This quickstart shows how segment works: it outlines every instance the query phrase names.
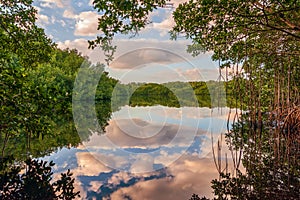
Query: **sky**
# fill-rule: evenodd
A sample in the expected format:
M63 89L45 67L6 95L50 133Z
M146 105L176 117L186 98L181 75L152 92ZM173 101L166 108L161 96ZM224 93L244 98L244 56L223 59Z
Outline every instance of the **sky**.
M153 82L158 83L176 81L198 81L217 80L219 76L217 63L212 61L210 53L200 55L196 57L192 57L189 53L186 52L187 46L191 41L182 38L176 41L170 40L170 36L168 32L174 24L172 17L173 8L159 8L149 15L151 23L136 36L132 38L130 35L119 35L115 37L114 42L117 46L117 50L114 61L106 69L112 77L119 79L122 83L137 82ZM102 51L98 49L88 49L88 40L94 40L100 33L97 28L98 17L101 15L92 6L92 0L40 0L34 1L34 5L38 12L37 23L40 27L44 28L46 33L53 41L57 43L59 48L76 48L84 55L88 56L92 62L99 62L104 63L105 58ZM174 0L174 7L185 0Z
M190 198L194 192L201 196L212 197L211 180L218 177L211 152L212 144L210 137L214 135L214 150L216 147L218 135L227 128L228 108L219 109L199 108L194 107L172 108L163 106L143 107L136 107L124 106L118 111L113 113L104 134L94 133L77 148L65 149L52 153L46 160L52 160L56 163L55 176L70 168L75 178L75 190L81 192L82 199L93 199L92 197L99 199L111 199L115 200L134 199L147 199L151 200L164 199L181 200ZM229 149L223 148L221 154L227 153L229 160L229 170L231 173L232 167ZM220 142L225 146L225 139ZM230 122L235 117L233 113Z

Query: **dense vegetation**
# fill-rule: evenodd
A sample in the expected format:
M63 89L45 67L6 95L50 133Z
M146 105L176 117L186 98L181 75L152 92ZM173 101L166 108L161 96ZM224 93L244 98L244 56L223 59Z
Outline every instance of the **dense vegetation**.
M218 156L215 163L221 178L212 182L216 199L298 199L300 195L300 167L299 163L300 139L299 129L300 125L299 67L300 41L300 2L287 0L279 1L273 0L251 1L233 0L191 0L180 4L173 13L175 25L171 31L171 37L175 39L181 36L191 39L193 44L188 47L188 51L196 55L203 52L212 51L214 60L219 60L226 72L230 67L234 72L232 90L235 94L236 104L248 112L237 120L233 130L229 130L226 135L228 146L231 151L234 170L234 174L229 174L227 169L220 165L222 158ZM111 45L115 34L135 34L149 23L149 16L152 11L166 4L166 0L128 1L114 1L94 0L94 8L103 13L100 18L98 28L104 33L89 43L91 47L100 45L108 55L107 61L111 61L116 47ZM240 173L239 169L242 163L246 170L245 174ZM197 195L193 195L192 199L200 199ZM229 74L224 78L228 80Z
M0 1L0 8L0 117L0 145L1 149L0 160L0 199L73 199L78 195L73 186L74 181L70 172L64 173L59 181L51 182L53 162L48 164L42 161L31 160L31 156L35 158L48 154L59 147L76 145L80 142L79 137L73 133L75 128L72 122L71 103L71 95L73 82L76 75L74 72L78 69L85 58L79 55L75 50L59 50L44 33L43 29L39 28L35 25L36 11L31 5L32 1Z
M0 135L0 194L2 199L40 199L41 197L49 199L73 199L78 195L73 186L74 181L69 171L56 182L51 183L53 163L47 163L30 159L46 155L58 148L77 146L83 140L88 139L90 132L80 138L76 132L87 127L75 127L73 120L84 121L87 115L72 117L72 100L86 101L92 98L96 100L97 116L100 126L99 131L103 130L112 111L123 105L151 105L162 104L168 106L226 106L225 102L216 97L223 97L222 85L226 85L227 102L230 107L239 107L247 112L236 121L233 128L226 133L227 142L231 152L234 169L233 174L229 174L227 169L221 166L221 157L216 157L216 167L220 175L219 179L213 180L212 185L216 199L298 199L300 189L300 160L299 156L300 144L300 98L299 94L300 82L299 68L300 58L300 2L287 0L280 1L270 0L255 1L227 0L193 0L180 4L173 14L175 25L170 33L173 39L183 35L193 41L187 50L195 55L211 50L214 54L212 58L221 62L224 69L234 69L235 74L231 77L226 73L226 82L204 82L153 84L135 84L123 85L108 76L101 64L93 65L76 50L59 50L45 34L43 30L35 25L36 13L31 0L20 1L0 1ZM101 46L107 55L107 62L111 61L116 47L110 45L116 33L136 33L149 23L149 14L155 9L166 4L166 0L126 1L113 1L94 0L94 8L104 13L100 16L99 27L103 34L90 43L90 47ZM86 87L101 74L101 79L93 96L93 90L80 90L73 94L74 82L80 68L84 81L80 83ZM88 104L75 109L82 109L82 113L92 105ZM239 172L241 164L247 169L245 173ZM196 194L191 199L200 199ZM168 101L162 100L162 96L167 97ZM112 106L107 102L112 98Z
M233 82L231 81L226 82L210 81L205 82L200 81L196 82L170 82L162 84L152 83L141 83L119 84L114 88L114 92L112 98L112 103L113 108L118 108L118 106L127 104L133 106L145 106L162 105L172 107L185 107L183 106L192 107L222 107L226 106L231 107L236 107L237 103L234 99L234 95L236 95L232 90L233 86ZM225 87L228 89L225 92Z

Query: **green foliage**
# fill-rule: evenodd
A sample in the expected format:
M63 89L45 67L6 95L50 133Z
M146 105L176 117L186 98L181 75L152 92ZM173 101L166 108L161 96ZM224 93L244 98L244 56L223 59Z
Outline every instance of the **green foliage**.
M107 63L113 59L113 54L117 48L114 46L112 46L112 40L115 34L119 33L124 34L132 33L137 34L140 29L145 27L145 25L149 23L148 15L155 9L156 9L160 6L163 6L169 0L148 0L140 1L118 0L113 0L109 1L103 0L94 0L93 5L96 10L101 13L101 16L99 17L97 29L101 31L101 36L99 36L94 40L89 42L90 47L94 48L98 45L100 45L104 51L107 57L106 59Z
M97 64L95 65L85 65L81 67L76 78L72 95L72 106L73 116L76 126L78 132L82 140L88 140L90 135L95 132L102 133L111 115L112 111L110 103L114 87L118 81L108 76L108 73L104 71L104 66L101 64Z
M2 155L9 152L18 155L26 155L28 150L27 147L29 141L34 142L30 145L35 156L42 155L48 152L50 148L54 146L60 147L70 143L71 141L74 145L79 143L79 137L68 136L70 140L61 145L61 141L62 134L66 136L71 134L75 127L71 124L72 118L71 105L74 76L68 73L69 69L65 69L67 72L60 68L51 66L51 64L41 64L33 69L26 69L20 64L18 59L12 56L10 60L3 62L0 82L1 88L0 96L1 102L1 131L1 145ZM43 145L37 148L41 143L32 141L42 141ZM18 141L25 141L22 143L18 144ZM43 139L48 138L47 143ZM66 131L66 127L70 132ZM26 146L19 146L22 144Z
M202 0L199 1L191 0L190 1L180 4L173 15L176 24L172 31L172 35L175 39L179 34L183 34L188 38L192 39L195 44L188 49L196 55L204 51L214 51L214 58L229 62L223 63L228 66L232 63L239 63L245 60L246 55L276 55L278 51L287 53L299 53L299 49L295 48L299 41L300 37L299 16L300 18L300 5L298 1L240 1L232 0L228 1ZM252 59L255 57L251 56L246 59ZM276 45L279 43L283 44L283 46Z
M146 84L142 85L135 90L130 99L129 105L134 106L143 106L158 105L162 105L176 107L180 107L177 97L174 94L169 88L159 84L149 83L150 84Z
M0 134L1 149L1 153L3 157L8 140L13 137L21 137L25 135L30 137L34 135L36 136L41 133L48 134L52 122L45 113L51 113L48 105L42 97L46 92L36 94L41 90L32 87L30 78L32 74L32 70L42 63L49 61L53 46L50 40L45 36L44 31L35 25L36 15L36 10L33 8L31 0L25 0L23 1L0 1L0 73L0 94L1 106L0 113L1 117L0 124L1 136ZM48 106L41 110L41 106ZM43 84L41 87L45 87ZM41 112L43 109L44 113Z
M1 199L5 200L24 199L38 200L43 199L47 200L62 199L74 199L79 196L79 192L74 192L74 178L72 178L72 174L69 170L65 173L62 173L60 179L56 181L52 181L52 167L55 165L52 161L48 163L48 162L29 159L25 160L23 167L19 165L13 164L13 157L0 158L0 195ZM21 172L21 170L25 170L25 172ZM8 170L8 166L10 167Z
M50 183L52 174L51 169L53 163L40 162L32 160L26 160L26 174L19 175L22 168L11 163L24 160L29 154L38 157L48 154L56 148L68 145L76 145L81 141L75 131L75 127L72 121L71 104L71 96L74 76L67 73L69 69L64 70L57 67L52 67L51 64L40 64L32 69L27 69L21 65L19 59L12 55L2 60L0 77L1 121L0 125L1 133L0 137L1 157L0 177L1 189L1 199L73 199L79 194L74 192L72 174L68 171L58 182ZM16 155L16 160L11 159L9 160L4 157L6 155Z
M99 82L97 86L95 97L96 100L98 101L109 100L109 101L111 100L114 88L118 82L116 79L109 77L108 73L107 72L103 72L101 75Z
M29 153L35 157L43 156L48 154L56 148L67 146L76 146L80 141L73 122L72 111L72 97L73 83L75 79L77 70L84 64L89 65L89 63L85 63L85 57L81 56L76 50L62 50L56 49L53 53L51 62L47 64L40 64L32 69L27 69L21 65L18 58L12 55L10 60L3 61L0 84L1 86L0 96L1 102L1 130L0 145L2 155L12 154L16 155L16 159L21 160Z
M17 131L17 127L13 125L24 121L25 119L19 115L19 110L25 109L26 105L23 105L19 100L27 98L22 95L22 89L23 85L22 79L27 73L24 68L20 65L15 57L11 57L9 62L4 62L1 66L2 69L1 74L0 84L1 88L0 92L1 114L1 131L8 129L12 132Z
M75 131L75 127L72 123L71 98L73 83L77 70L85 59L74 50L59 50L55 48L50 39L46 37L44 30L35 25L36 13L31 0L14 1L9 0L0 2L0 116L0 147L1 151L0 162L0 199L73 199L78 196L78 192L74 192L74 180L70 171L63 175L59 181L51 182L52 176L51 168L54 164L29 159L25 161L25 173L21 174L22 167L17 165L18 161L25 160L30 155L36 157L43 156L58 147L76 145L81 141ZM12 154L16 155L16 159L5 157Z
M113 104L112 107L115 108L128 104L132 106L144 106L161 105L173 107L187 106L190 107L218 107L227 106L231 107L235 106L233 96L234 93L229 86L232 82L227 83L214 81L203 82L199 81L200 82L170 82L162 84L150 83L142 83L118 84L114 89L115 95L112 100ZM226 92L225 90L226 84L228 88Z
M193 43L187 50L195 55L205 51L214 51L213 59L219 59L223 61L223 66L230 66L231 64L244 62L247 59L258 59L248 54L255 55L262 59L267 58L263 55L268 55L273 57L279 54L286 56L297 56L299 52L300 26L298 22L300 21L300 5L298 1L284 1L280 2L276 1L240 1L232 0L228 1L202 0L191 0L178 5L173 15L175 25L171 32L171 36L175 39L180 35L184 35L188 38L192 39ZM145 27L149 22L148 17L153 10L165 5L168 2L164 0L152 1L109 1L95 0L93 5L96 10L102 14L99 20L98 28L103 35L97 37L94 41L90 41L90 47L94 47L100 45L104 51L108 52L106 60L110 61L113 59L112 55L115 49L110 42L117 33L126 34L130 32L137 33L140 29ZM276 45L279 43L284 45Z
M78 50L74 49L68 49L68 48L63 50L59 49L55 49L55 50L51 56L51 60L50 61L51 67L61 69L64 73L65 74L73 78L75 78L80 67L90 66L92 64L88 61L87 57L81 55L81 54Z
M18 59L23 67L28 68L35 66L39 63L48 61L52 48L51 40L48 38L46 36L43 29L39 28L35 25L36 16L37 12L32 5L32 0L13 1L11 0L1 0L0 3L0 53L0 61L6 60L10 60L11 54L17 55Z

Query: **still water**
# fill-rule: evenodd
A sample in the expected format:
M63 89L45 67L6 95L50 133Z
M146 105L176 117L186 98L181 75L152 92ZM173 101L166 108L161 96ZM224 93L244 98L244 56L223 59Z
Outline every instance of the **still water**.
M137 107L124 106L112 113L103 131L89 129L89 137L78 134L82 138L82 142L77 148L62 148L43 158L45 160L53 160L56 164L54 172L56 176L70 168L74 175L76 190L80 190L82 199L110 199L114 200L123 199L151 199L156 200L165 199L180 200L189 199L193 193L208 197L212 196L210 181L218 177L212 154L212 139L214 146L218 138L230 128L231 123L227 124L229 108L184 107L178 108L159 106Z

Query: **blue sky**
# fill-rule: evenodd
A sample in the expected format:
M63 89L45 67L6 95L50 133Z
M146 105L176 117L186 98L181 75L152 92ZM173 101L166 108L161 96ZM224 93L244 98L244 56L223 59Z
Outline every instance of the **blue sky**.
M116 37L114 43L118 46L114 62L107 69L111 76L120 79L123 83L134 82L158 82L156 83L175 81L196 81L217 80L219 75L216 62L212 62L210 58L211 54L204 54L197 57L193 57L186 52L187 45L192 42L184 39L175 41L171 40L168 32L174 24L172 17L173 8L160 8L151 14L150 19L153 22L140 32L138 36L132 38L128 35ZM104 62L105 57L99 49L89 50L87 41L95 38L100 33L97 29L98 16L102 15L92 8L92 0L41 0L34 1L34 5L38 11L38 25L44 28L47 35L62 48L76 48L85 55L89 56L93 62ZM184 0L175 0L173 2L175 7Z

